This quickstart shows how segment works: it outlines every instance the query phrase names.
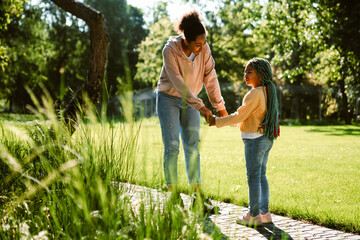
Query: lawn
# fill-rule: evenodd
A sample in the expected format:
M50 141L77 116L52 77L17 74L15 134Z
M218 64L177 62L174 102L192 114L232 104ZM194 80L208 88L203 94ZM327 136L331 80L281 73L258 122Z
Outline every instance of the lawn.
M17 237L25 234L19 232L19 226L24 223L30 226L30 235L35 236L42 228L50 236L75 238L82 236L106 238L119 228L128 232L118 232L119 236L132 236L154 238L161 232L166 239L172 236L181 236L183 224L188 224L180 219L176 224L170 225L168 218L179 218L182 213L176 213L170 208L167 216L159 212L159 219L153 223L152 230L147 227L145 218L138 219L127 202L110 186L112 181L128 181L161 189L164 184L162 165L162 155L163 149L158 118L152 118L129 124L114 122L101 124L94 122L82 123L72 137L53 117L38 121L29 115L24 119L16 115L0 118L0 146L4 151L1 157L3 163L0 170L6 172L1 177L1 209L9 213L2 216L3 226L8 226ZM360 126L281 126L281 137L276 141L270 154L267 174L270 186L270 208L271 212L349 232L360 233L360 175ZM201 149L202 187L206 194L215 199L246 206L248 202L243 143L237 128L225 127L219 129L202 124L201 129ZM184 193L188 192L183 153L181 149L178 162L179 186ZM93 212L99 213L102 220L94 221ZM0 231L0 236L9 237L8 233ZM98 221L102 222L96 228L90 227ZM77 221L77 226L67 223ZM193 236L194 231L190 231L187 236ZM146 215L151 216L155 212L151 212ZM174 232L168 229L179 229ZM47 209L45 215L42 209Z
M112 124L107 123L101 124L94 122L81 123L74 135L69 134L69 130L62 123L57 120L54 112L41 108L41 112L46 112L46 116L39 115L38 119L32 118L27 121L16 115L0 116L0 239L198 239L204 228L204 224L198 224L197 218L191 216L189 212L185 212L174 202L170 200L160 206L156 201L147 206L144 201L134 202L127 189L118 184L118 181L126 181L134 179L134 173L135 159L138 147L139 125ZM216 232L211 235L217 239Z
M269 158L267 174L270 187L270 206L271 212L338 229L360 233L360 225L360 126L335 126L281 126L281 136L275 142ZM246 178L243 141L237 128L229 127L219 128L209 127L204 124L201 128L201 165L203 189L210 196L215 199L247 206L248 202L248 191ZM142 122L136 168L138 172L136 182L157 187L163 182L162 165L162 148L161 133L157 119L147 119ZM187 179L185 171L183 151L179 152L178 169L180 186L183 191L187 192Z

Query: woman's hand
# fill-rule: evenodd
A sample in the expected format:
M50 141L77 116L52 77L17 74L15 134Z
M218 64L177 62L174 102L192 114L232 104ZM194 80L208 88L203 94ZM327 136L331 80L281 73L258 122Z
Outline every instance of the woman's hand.
M209 117L213 115L212 114L211 110L210 110L204 106L205 107L203 107L200 109L199 110L201 115L205 117L207 123L209 123Z
M224 110L219 110L218 112L220 117L228 116L228 111L227 113L226 109L222 109Z

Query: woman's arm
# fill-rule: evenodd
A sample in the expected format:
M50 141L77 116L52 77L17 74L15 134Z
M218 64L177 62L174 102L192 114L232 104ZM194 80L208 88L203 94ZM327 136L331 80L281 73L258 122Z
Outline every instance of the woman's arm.
M204 84L210 101L213 107L220 113L221 110L225 110L225 103L221 95L221 92L217 76L215 69L215 62L211 54L211 52L210 48L207 43L204 47L204 62L205 66L204 79Z

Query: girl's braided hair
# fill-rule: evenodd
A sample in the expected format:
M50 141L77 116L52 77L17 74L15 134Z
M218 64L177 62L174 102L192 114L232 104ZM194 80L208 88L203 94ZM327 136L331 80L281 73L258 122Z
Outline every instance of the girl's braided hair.
M272 70L270 64L266 59L258 58L253 58L247 63L252 65L252 66L262 83L263 87L266 87L267 91L267 95L264 91L266 102L266 113L262 121L261 125L264 129L264 135L271 140L276 139L279 135L279 121L278 123L279 113L278 104L276 92L276 88L273 82L273 77Z

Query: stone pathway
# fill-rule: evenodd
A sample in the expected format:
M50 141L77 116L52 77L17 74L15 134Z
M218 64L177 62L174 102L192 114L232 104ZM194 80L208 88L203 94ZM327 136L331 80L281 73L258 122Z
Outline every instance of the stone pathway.
M210 215L205 222L205 232L210 233L216 231L219 233L222 239L248 239L252 240L269 239L283 239L306 240L326 240L330 239L347 240L360 240L360 236L315 225L272 214L273 222L272 224L266 224L256 229L240 225L235 222L236 218L249 210L247 208L235 205L212 200L213 204L220 206L220 214L216 215ZM167 197L164 193L155 189L135 185L126 183L120 183L120 187L124 188L132 198L132 203L135 205L140 202L144 201L144 196L148 194L148 199L163 202ZM190 196L184 194L180 194L187 209L190 203Z

